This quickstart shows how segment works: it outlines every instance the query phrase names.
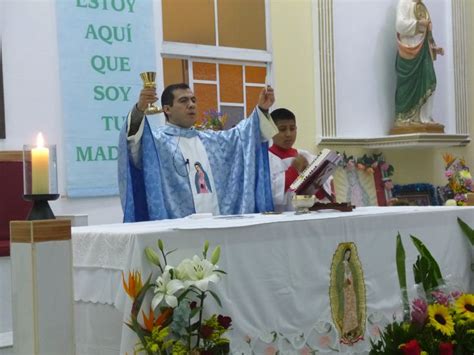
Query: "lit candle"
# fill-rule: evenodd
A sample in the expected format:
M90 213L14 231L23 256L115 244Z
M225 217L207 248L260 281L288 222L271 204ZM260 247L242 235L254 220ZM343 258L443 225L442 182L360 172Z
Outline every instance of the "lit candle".
M31 159L32 163L32 194L49 194L49 149L44 146L44 141L43 137L40 132L37 137L37 147L32 149L31 153L32 153Z

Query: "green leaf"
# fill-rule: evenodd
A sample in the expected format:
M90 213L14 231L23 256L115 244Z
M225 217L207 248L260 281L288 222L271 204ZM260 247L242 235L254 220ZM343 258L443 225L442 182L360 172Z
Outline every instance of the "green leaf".
M188 293L192 291L193 290L189 288L187 289L177 297L178 302L180 302L186 297Z
M222 304L219 298L216 293L210 290L207 290L216 301L221 308L222 306Z
M398 277L399 281L400 289L402 295L402 299L404 312L404 319L409 317L410 309L407 290L406 271L406 256L403 243L399 232L397 236L396 247L396 261Z
M174 249L169 251L164 254L167 256L172 253L176 251L178 249L176 248Z
M472 245L474 245L474 230L460 218L458 217L457 219L458 223L460 226L465 235Z
M422 257L427 259L429 266L430 272L432 273L432 277L435 282L435 287L438 286L443 283L443 280L441 272L438 264L427 248L425 246L419 239L412 235L410 235L411 238L415 246L418 250L420 254Z

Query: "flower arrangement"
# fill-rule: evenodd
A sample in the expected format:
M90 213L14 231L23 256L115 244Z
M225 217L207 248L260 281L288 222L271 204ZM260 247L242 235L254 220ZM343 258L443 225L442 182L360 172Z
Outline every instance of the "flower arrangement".
M217 110L211 109L204 112L204 117L197 119L194 125L195 128L201 130L210 129L216 131L225 129L223 128L228 119L228 115L224 113L218 112Z
M381 336L381 340L376 344L372 344L371 354L386 354L431 355L474 354L474 294L459 294L455 292L447 293L440 291L431 291L431 300L417 298L412 301L410 318L402 322L395 322L387 326Z
M198 355L229 354L229 341L225 336L231 325L232 319L227 316L214 314L205 320L203 313L205 299L210 296L221 306L220 300L216 293L209 288L209 283L217 283L225 272L219 269L217 265L220 255L220 246L215 248L209 260L207 258L209 244L206 240L203 248L202 257L196 255L191 259L184 259L175 268L167 263L167 256L174 251L166 251L160 239L158 243L159 252L149 247L145 248L145 254L149 262L157 268L158 276L150 275L143 284L141 273L137 271L129 272L127 281L122 273L123 288L132 300L131 318L127 324L136 334L139 340L134 350L135 354L141 352L150 355L184 355L193 354ZM151 304L147 307L143 306L144 301L151 299Z
M404 321L396 321L387 325L377 342L371 341L372 348L370 354L442 355L465 354L474 354L474 294L463 294L456 290L450 291L442 277L438 264L421 241L415 237L411 236L412 241L420 253L413 267L415 282L420 285L423 292L409 304L406 287L405 266L405 253L400 235L397 235L397 268L404 309Z
M467 200L466 194L473 191L473 184L472 177L464 159L455 157L448 153L443 154L443 159L445 163L445 176L448 180L448 184L445 186L444 191L446 195L453 195L457 205L461 206L466 204Z

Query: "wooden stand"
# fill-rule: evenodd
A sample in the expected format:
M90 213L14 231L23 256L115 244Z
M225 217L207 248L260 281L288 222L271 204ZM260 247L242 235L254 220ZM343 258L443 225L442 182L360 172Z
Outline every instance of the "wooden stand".
M348 203L335 203L337 202L321 203L318 202L308 209L311 211L317 211L326 209L333 210L337 210L341 212L351 212L356 207Z
M10 221L12 281L13 319L13 331L14 353L18 355L28 354L37 355L75 355L74 315L73 309L72 249L71 242L71 225L69 220L37 220L33 221Z

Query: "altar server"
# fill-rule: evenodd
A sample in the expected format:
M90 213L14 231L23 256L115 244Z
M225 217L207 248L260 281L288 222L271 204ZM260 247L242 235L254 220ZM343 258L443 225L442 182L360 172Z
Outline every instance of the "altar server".
M270 114L279 131L273 138L273 144L269 149L270 170L272 183L272 192L274 207L276 212L290 211L294 210L291 202L293 194L289 191L289 187L299 175L316 157L316 156L304 150L293 148L297 135L297 131L296 118L293 112L284 108L280 108L275 110ZM307 191L310 195L314 193L319 202L329 202L328 196L332 195L331 177L324 185L322 189Z

